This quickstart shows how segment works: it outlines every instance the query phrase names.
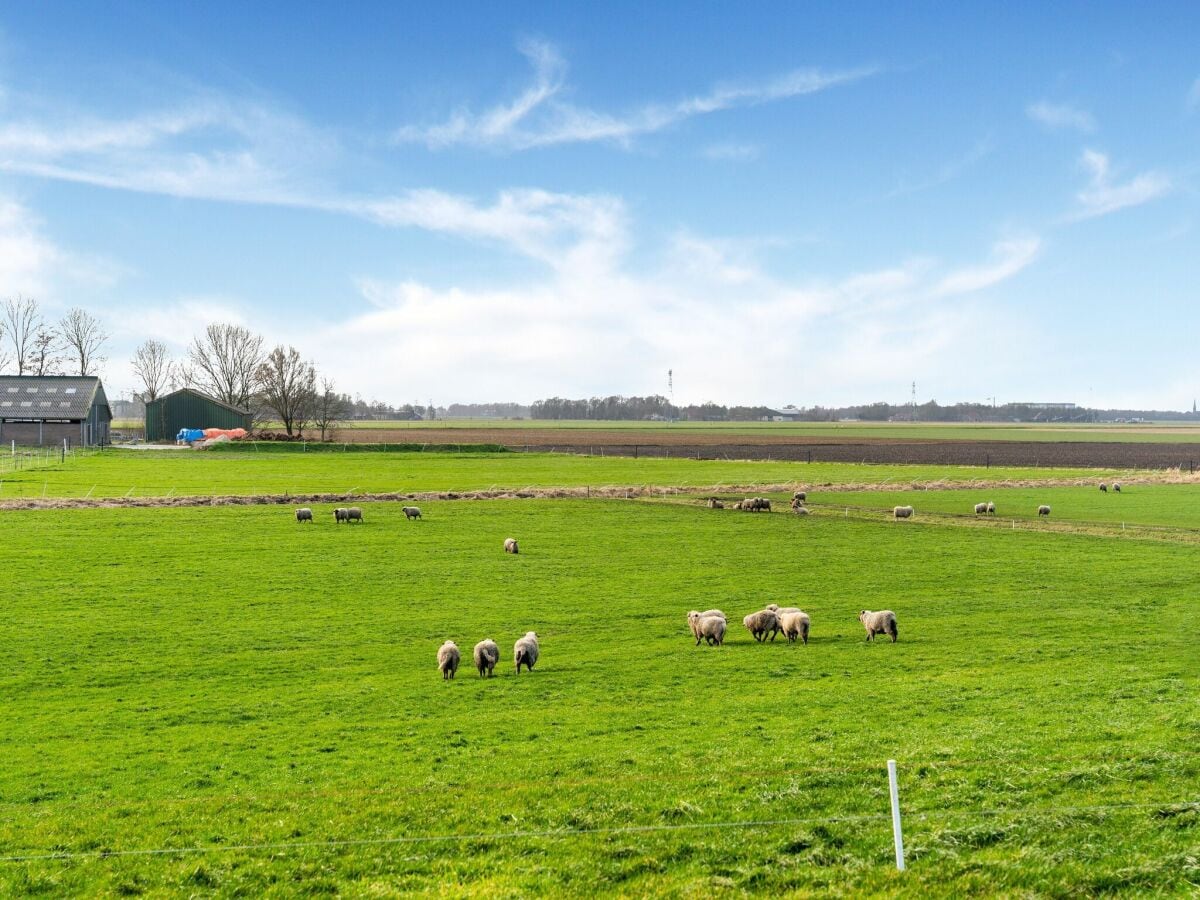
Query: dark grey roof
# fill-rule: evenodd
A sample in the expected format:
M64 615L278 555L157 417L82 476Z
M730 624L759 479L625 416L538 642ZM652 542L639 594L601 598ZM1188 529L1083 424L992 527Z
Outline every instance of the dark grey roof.
M94 376L7 376L0 376L0 418L55 419L85 419L89 414L97 392L101 390L99 378ZM107 401L101 391L100 395L106 406Z
M161 402L167 399L181 394L188 393L198 396L209 402L242 415L250 415L252 411L225 402L197 389L189 387L185 387L159 397L151 403Z

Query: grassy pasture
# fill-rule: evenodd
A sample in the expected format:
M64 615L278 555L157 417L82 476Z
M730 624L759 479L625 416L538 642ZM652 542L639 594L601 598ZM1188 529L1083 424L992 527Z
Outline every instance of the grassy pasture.
M724 891L930 895L1179 892L1194 888L1200 840L1196 787L1200 774L1195 615L1200 576L1194 547L1124 538L707 511L692 505L615 501L423 502L424 520L406 523L397 504L367 504L365 525L336 527L323 506L314 526L297 526L286 507L0 511L10 582L0 654L0 856L92 852L76 859L0 861L0 894L386 894L409 890L480 897L607 893L706 896ZM741 614L772 601L804 606L814 619L810 646L756 645L740 625ZM501 676L482 683L467 664L453 683L439 680L434 651L449 636L465 651L486 635L502 645ZM901 877L892 869L883 760L899 759L911 870ZM692 647L683 612L719 605L733 620L725 648ZM855 616L860 607L896 609L900 643L865 644ZM540 631L544 656L532 675L511 675L511 641L530 627ZM103 856L104 852L192 847L206 853ZM518 558L499 551L509 533L523 541ZM187 457L204 471L216 457Z
M802 483L809 485L923 481L1024 480L1036 478L1111 478L1114 473L1070 469L925 466L875 466L855 464L675 459L635 459L626 457L504 453L266 452L230 452L110 450L55 465L6 473L0 479L0 499L22 497L114 497L118 496L295 494L356 491L375 492L473 490L500 488L624 485L688 485Z

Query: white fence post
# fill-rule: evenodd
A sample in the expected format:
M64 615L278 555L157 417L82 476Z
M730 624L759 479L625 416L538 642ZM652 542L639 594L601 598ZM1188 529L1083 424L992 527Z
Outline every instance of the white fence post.
M887 760L887 767L889 782L895 853L897 870L901 871L905 870L904 852L901 825L896 768L896 760Z

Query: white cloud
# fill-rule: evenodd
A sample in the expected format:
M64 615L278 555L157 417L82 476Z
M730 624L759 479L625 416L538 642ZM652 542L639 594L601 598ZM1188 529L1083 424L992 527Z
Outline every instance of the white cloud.
M708 159L716 161L748 161L758 158L760 151L759 147L752 144L733 142L721 142L710 145L703 150L703 156Z
M44 234L43 223L29 208L11 198L0 196L0 297L20 294L37 299L47 313L55 316L60 306L70 305L69 298L72 289L80 286L103 287L111 285L125 273L124 268L105 258L81 255L63 249Z
M1170 178L1164 174L1153 171L1144 172L1123 183L1114 183L1109 158L1103 153L1089 149L1082 153L1081 164L1090 174L1090 182L1086 188L1077 193L1078 209L1068 217L1071 221L1098 217L1126 208L1140 205L1168 194L1174 188Z
M1096 129L1096 124L1093 116L1087 112L1066 104L1056 104L1044 100L1028 105L1025 112L1029 118L1051 129L1057 130L1070 129L1086 133L1093 133Z
M561 97L565 87L565 63L552 45L537 42L524 44L521 49L534 67L533 83L515 98L481 113L459 110L443 123L425 126L408 125L397 129L393 136L398 143L422 143L433 149L456 145L467 145L516 150L570 143L608 142L627 147L636 136L660 131L690 118L739 107L752 106L809 94L864 78L878 71L874 68L827 72L816 69L799 69L765 81L725 84L708 92L664 104L648 104L622 114L605 113L572 104Z
M940 280L935 289L937 296L949 296L974 292L990 288L1016 275L1030 265L1037 257L1041 244L1040 239L1033 234L1004 240L995 244L992 250L992 260L985 264L966 267L952 271Z

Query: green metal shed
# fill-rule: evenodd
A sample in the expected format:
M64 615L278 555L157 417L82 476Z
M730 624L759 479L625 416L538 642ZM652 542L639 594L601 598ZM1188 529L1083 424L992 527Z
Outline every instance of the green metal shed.
M218 428L227 429L240 428L251 429L252 415L250 411L227 404L192 388L183 388L145 404L145 435L147 441L172 441L182 428Z

